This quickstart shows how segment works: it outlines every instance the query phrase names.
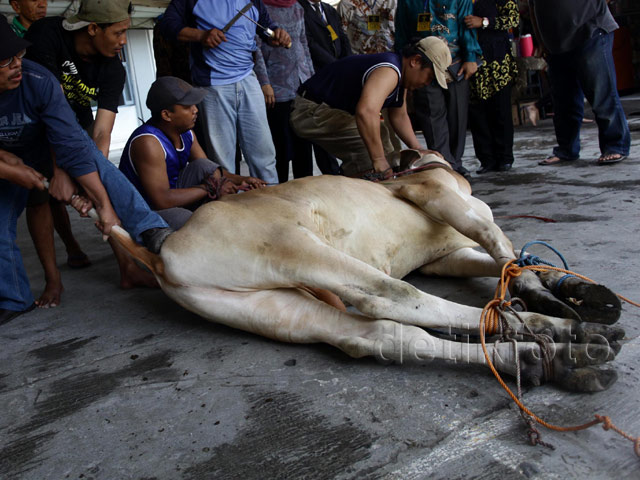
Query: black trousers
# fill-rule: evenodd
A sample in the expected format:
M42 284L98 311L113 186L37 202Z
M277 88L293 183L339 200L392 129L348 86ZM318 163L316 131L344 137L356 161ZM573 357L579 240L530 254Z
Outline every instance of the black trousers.
M455 170L462 167L462 158L465 146L469 99L469 80L462 80L448 84L448 89L442 89L435 80L429 85L413 92L414 104L414 117L417 124L414 128L422 130L428 148L440 152Z
M289 163L291 160L294 179L313 175L312 150L312 144L308 141L297 136L290 127L289 120L292 103L292 101L285 102L276 102L274 108L267 108L267 117L272 137L276 152L276 168L279 182L283 183L287 181L289 176Z
M487 99L471 103L469 110L469 120L474 146L475 154L482 166L492 169L504 165L513 163L513 142L514 130L511 109L511 84Z

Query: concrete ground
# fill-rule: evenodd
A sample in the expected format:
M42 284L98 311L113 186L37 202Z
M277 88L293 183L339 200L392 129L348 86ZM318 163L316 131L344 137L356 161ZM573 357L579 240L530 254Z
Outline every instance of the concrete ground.
M557 449L529 446L522 421L509 398L485 368L436 363L423 366L383 365L373 360L355 360L328 346L283 344L206 322L170 301L160 290L120 290L117 269L109 247L101 241L90 221L71 214L74 231L94 264L86 270L69 270L59 242L59 263L66 291L59 308L34 311L0 327L0 479L156 479L163 480L307 478L312 479L494 479L639 478L640 460L634 455L631 443L598 427L578 433L556 433L540 429L544 439ZM537 127L521 127L516 130L514 170L473 178L474 193L492 207L498 222L518 248L531 240L546 240L562 251L573 269L632 299L640 300L640 253L639 236L640 122L638 97L624 99L633 131L632 157L617 165L598 167L596 126L584 125L582 160L553 167L537 166L555 143L549 119ZM595 394L571 394L549 385L525 390L525 403L545 419L566 426L590 421L595 413L608 414L617 425L633 435L640 435L640 310L625 303L620 325L627 330L625 345L613 364L620 378L610 390ZM496 284L494 279L459 280L423 278L412 274L407 279L424 290L455 301L482 307L489 300ZM22 218L18 237L35 295L43 289L43 277ZM474 172L477 167L469 140L465 165ZM536 215L556 220L552 223L509 215Z

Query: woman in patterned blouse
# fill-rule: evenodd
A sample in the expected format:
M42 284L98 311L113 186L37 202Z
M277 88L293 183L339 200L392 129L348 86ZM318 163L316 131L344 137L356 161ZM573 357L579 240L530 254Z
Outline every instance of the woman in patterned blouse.
M514 0L475 0L473 14L464 18L467 28L476 29L479 43L483 52L484 63L471 79L471 102L469 112L470 127L472 132L475 153L482 166L476 173L482 174L492 171L508 171L513 163L513 126L511 110L511 85L517 74L517 68L511 53L508 30L518 26L519 22L518 8Z

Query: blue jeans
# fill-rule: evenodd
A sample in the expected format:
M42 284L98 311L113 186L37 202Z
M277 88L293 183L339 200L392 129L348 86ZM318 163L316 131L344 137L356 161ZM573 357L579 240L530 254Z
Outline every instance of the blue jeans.
M0 308L16 311L24 310L33 304L34 300L30 290L29 283L23 264L21 255L16 243L16 230L17 220L25 207L29 191L5 180L0 180ZM94 156L100 178L110 198L115 211L122 223L123 228L128 231L136 241L141 242L141 233L151 228L168 226L157 213L152 211L135 188L117 168L100 154Z
M566 53L550 55L547 60L554 108L554 124L558 146L554 148L553 155L569 160L578 159L580 151L580 132L584 111L584 97L588 100L593 110L598 128L600 150L602 154L618 153L625 156L629 154L630 144L630 131L617 91L615 69L612 55L613 33L607 33L600 30L594 32L593 37L580 48Z
M199 106L205 138L205 144L209 157L228 171L235 173L235 158L236 147L238 143L249 168L251 175L272 184L278 184L276 168L275 150L267 120L265 98L255 75L252 71L248 76L236 83L206 87L209 92Z

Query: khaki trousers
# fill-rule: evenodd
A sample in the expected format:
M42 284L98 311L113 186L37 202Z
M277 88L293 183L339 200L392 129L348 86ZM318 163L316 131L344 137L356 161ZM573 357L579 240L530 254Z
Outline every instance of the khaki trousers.
M348 176L355 176L372 168L372 163L368 152L358 130L354 116L345 111L332 108L324 103L319 104L298 95L294 101L293 108L290 119L291 126L297 135L313 142L341 160L343 173ZM380 131L385 155L389 156L394 150L389 137L389 132L385 124L381 122L381 127Z

